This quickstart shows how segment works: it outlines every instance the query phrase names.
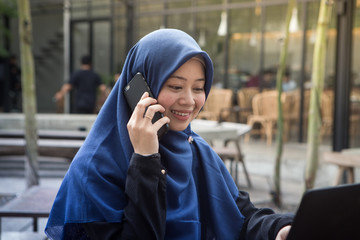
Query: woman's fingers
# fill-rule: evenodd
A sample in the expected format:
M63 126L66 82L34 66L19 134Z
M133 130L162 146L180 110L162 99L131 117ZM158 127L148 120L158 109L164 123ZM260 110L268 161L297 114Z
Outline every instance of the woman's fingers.
M155 105L151 105L147 108L145 113L144 114L144 118L146 118L152 120L157 112L161 112L161 113L165 111L164 107L160 106L162 105L156 104Z
M170 121L168 117L164 117L157 121L153 125L152 120L156 112L163 112L165 111L164 107L158 104L156 99L148 97L148 93L144 93L139 102L135 108L133 113L127 125L128 130L131 141L135 152L139 154L152 154L158 152L159 143L158 142L157 132L162 126Z
M157 121L153 124L154 128L158 131L163 125L170 123L170 119L167 117L165 116L163 117Z
M137 104L132 115L132 117L135 117L140 119L144 117L144 114L147 108L151 105L156 104L157 100L153 98L149 97L147 92L145 92L142 96L140 100Z

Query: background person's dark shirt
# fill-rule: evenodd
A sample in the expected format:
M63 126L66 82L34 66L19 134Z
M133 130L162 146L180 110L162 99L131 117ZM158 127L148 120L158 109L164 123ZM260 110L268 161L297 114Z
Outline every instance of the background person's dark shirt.
M96 92L98 85L102 84L100 76L92 70L77 70L71 77L69 82L76 90L75 112L80 113L94 113L96 102Z

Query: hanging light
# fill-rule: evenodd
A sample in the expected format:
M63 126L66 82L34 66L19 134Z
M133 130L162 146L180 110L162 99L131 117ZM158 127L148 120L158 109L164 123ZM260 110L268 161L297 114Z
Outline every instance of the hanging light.
M217 36L225 36L227 33L227 12L225 11L224 10L221 14L221 19L217 34L219 35Z
M297 32L299 29L298 16L298 12L297 7L294 7L292 11L292 16L290 22L289 31L292 32Z

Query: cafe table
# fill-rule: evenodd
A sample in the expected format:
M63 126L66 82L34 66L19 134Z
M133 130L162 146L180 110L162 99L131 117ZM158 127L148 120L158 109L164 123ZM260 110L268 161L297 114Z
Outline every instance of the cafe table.
M192 121L191 126L192 130L206 140L212 146L214 150L224 161L228 159L232 160L231 163L230 171L235 179L235 183L239 185L238 180L238 170L237 172L238 163L242 164L248 186L250 189L252 186L251 181L246 166L244 156L242 152L240 141L242 136L247 133L251 130L251 126L245 124L229 122L221 122L206 120L196 119ZM213 144L214 141L221 141L225 147L218 147ZM236 147L228 147L228 142L233 142ZM235 164L235 173L233 173L232 162L236 163Z

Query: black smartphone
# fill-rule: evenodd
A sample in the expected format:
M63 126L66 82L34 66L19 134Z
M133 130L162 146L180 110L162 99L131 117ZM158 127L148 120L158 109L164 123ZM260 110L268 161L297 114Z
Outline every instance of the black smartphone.
M132 112L133 112L137 104L140 100L144 92L148 92L150 97L153 97L153 94L152 94L148 85L145 79L142 75L141 73L137 73L125 87L124 90L124 94L128 104ZM159 139L164 135L166 134L169 128L169 124L164 124L159 130L157 134ZM154 123L158 120L164 117L162 113L158 112L156 112L152 120L152 123Z

